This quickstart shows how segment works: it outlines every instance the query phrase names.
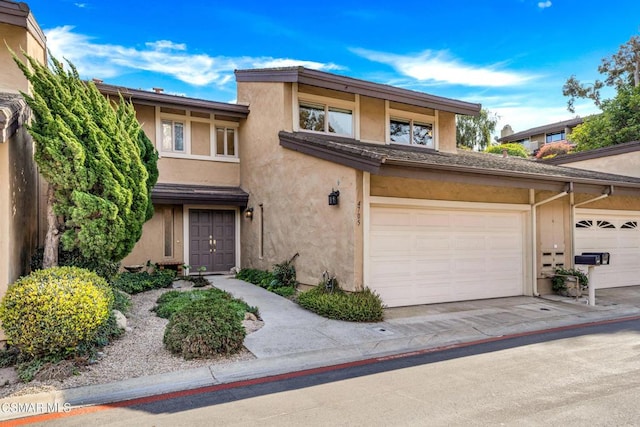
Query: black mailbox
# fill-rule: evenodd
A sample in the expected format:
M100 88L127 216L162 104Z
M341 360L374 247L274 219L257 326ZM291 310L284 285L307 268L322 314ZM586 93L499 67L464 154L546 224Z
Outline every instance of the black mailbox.
M601 258L597 255L587 255L584 254L580 255L576 255L574 258L574 263L577 265L600 265L601 261Z
M596 265L609 265L610 257L610 253L606 252L590 252L586 253L582 253L582 255L586 255L587 256L591 255L595 255L599 257L601 261Z

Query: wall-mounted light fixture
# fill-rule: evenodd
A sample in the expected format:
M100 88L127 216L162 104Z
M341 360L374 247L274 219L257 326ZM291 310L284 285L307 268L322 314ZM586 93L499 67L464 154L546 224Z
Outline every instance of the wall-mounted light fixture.
M339 190L333 190L332 188L332 192L328 195L328 204L331 206L340 204L339 203L339 197L340 193Z
M245 217L248 219L252 220L253 218L253 211L254 211L253 207L250 207L245 210Z

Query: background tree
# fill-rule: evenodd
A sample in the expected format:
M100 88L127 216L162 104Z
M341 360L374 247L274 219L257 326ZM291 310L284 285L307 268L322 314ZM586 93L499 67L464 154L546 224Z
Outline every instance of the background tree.
M583 84L573 75L567 80L563 87L563 95L569 97L567 107L570 112L575 112L574 105L576 98L591 99L598 107L602 106L600 90L605 86L613 87L618 91L624 88L635 87L640 86L640 36L632 36L627 42L621 45L616 53L609 57L603 58L598 68L598 72L606 76L604 81L598 80L592 83Z
M58 249L60 242L66 251L77 249L85 258L119 261L129 253L141 235L142 225L152 214L150 191L157 178L157 153L137 122L132 104L121 99L115 107L100 93L92 82L84 83L72 63L68 63L70 70L66 72L62 63L51 56L51 69L26 55L28 66L14 55L14 60L32 85L34 95L22 94L35 115L29 131L35 142L35 158L41 173L48 182L47 216L48 222L43 265L46 268L57 264Z
M468 116L460 115L456 116L456 139L458 147L464 147L477 150L483 150L491 144L491 136L495 130L499 116L483 108L477 116Z
M576 143L576 151L583 151L627 142L640 140L640 85L630 87L622 87L613 99L603 101L601 107L603 113L587 117L582 124L574 128L572 132L568 137L571 142Z

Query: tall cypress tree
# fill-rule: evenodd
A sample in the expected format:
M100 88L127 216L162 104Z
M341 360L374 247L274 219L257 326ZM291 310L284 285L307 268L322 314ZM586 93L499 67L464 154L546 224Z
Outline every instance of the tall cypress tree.
M19 60L14 53L14 60L32 85L32 95L22 94L35 115L29 131L35 142L35 158L42 174L49 184L48 203L48 229L45 244L44 267L56 265L59 242L67 250L79 249L85 258L118 262L130 252L141 235L143 223L153 214L150 197L151 189L157 179L157 153L137 122L132 104L121 98L115 107L98 90L92 82L83 82L72 63L67 72L61 62L51 56L51 69L25 54L28 65Z

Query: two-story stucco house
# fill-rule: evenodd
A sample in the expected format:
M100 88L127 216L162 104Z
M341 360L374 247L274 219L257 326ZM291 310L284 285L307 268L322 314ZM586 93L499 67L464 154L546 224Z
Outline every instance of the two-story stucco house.
M544 293L550 291L548 278L556 266L572 266L573 254L588 251L611 251L611 265L597 268L599 286L640 285L640 178L456 150L455 115L474 115L480 111L480 105L300 67L236 71L238 104L224 103L96 83L106 97L122 95L132 101L144 129L159 151L160 178L152 194L156 214L144 227L142 237L123 265L152 262L205 268L208 273L228 272L235 267L269 268L298 254L295 263L300 283L317 285L324 270L336 276L343 289L354 291L368 286L380 294L387 305L397 306ZM26 132L12 118L13 134L0 144L0 228L0 245L10 249L10 261L1 260L2 287L27 270L24 264L37 237L37 220L39 193ZM31 31L27 13L17 28L25 34ZM10 110L18 112L21 99L13 97ZM625 246L613 241L625 233ZM29 185L15 185L24 174ZM22 80L16 80L15 88L27 87ZM10 58L0 57L3 64L12 65Z

